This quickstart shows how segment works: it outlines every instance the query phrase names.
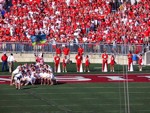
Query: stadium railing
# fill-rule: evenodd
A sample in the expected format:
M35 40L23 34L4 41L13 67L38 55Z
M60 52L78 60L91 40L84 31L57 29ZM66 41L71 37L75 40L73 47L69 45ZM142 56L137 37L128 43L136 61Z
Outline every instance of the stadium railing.
M109 54L126 54L130 51L134 53L144 53L149 50L150 50L150 45L144 45L146 44L141 45L135 44L114 44L96 43L64 43L50 43L52 42L47 43L44 45L38 45L32 46L32 44L27 42L1 42L0 45L0 51L3 52L8 52L25 53L32 53L36 52L51 53L55 53L55 51L56 45L62 48L65 46L69 47L70 49L70 53L76 53L79 47L79 46L83 46L81 47L84 48L84 53L99 54L103 53L105 49Z

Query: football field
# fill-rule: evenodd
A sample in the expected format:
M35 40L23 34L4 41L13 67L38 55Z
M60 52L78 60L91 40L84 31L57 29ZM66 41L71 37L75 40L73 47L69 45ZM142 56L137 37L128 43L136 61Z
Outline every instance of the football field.
M121 81L115 82L94 82L94 81L89 83L87 82L82 82L66 83L64 82L57 85L50 86L44 85L25 86L20 90L16 90L13 86L5 85L7 84L0 85L0 113L149 113L150 111L150 96L149 98L150 92L150 86L149 82L129 82L128 87L129 87L128 92L129 90L129 103L125 100L127 100L126 93L126 86L125 82Z
M102 73L99 71L100 69L98 64L91 66L91 73L84 73L80 74L75 72L75 65L70 63L70 74L65 74L61 73L59 74L55 74L57 80L59 84L51 86L45 85L35 85L23 86L21 90L16 90L14 86L9 86L10 75L8 76L9 72L0 73L0 113L150 113L150 79L149 66L143 68L143 72L138 73L137 66L135 72L124 73L122 72L123 66L122 67L118 65L116 68L117 71L114 73Z

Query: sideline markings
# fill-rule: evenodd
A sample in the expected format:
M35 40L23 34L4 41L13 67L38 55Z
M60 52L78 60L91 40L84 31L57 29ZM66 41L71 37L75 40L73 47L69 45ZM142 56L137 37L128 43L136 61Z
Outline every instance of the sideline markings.
M56 76L56 81L59 83L83 83L88 82L86 83L93 82L100 83L121 82L128 82L126 81L131 82L150 82L150 74L130 74L126 76L125 76L121 74L103 74L105 75L99 74L93 75L85 74L81 75L83 74L79 75L80 74L74 74L70 75L66 74L64 75L62 75ZM0 76L0 84L9 84L10 80L10 76Z
M19 107L23 107L27 108L28 106L28 108L33 107L46 107L51 105L44 104L46 105L42 104L44 105L31 105L21 106L17 105L7 106L0 106L0 108L5 108L3 107L7 108L11 108L9 107L13 108L11 107L15 108ZM98 106L96 105L101 106L112 106L112 104L105 104L101 103L103 104L90 104L90 106ZM69 106L81 106L78 104L70 104L72 105L68 104L64 104L63 106L66 106L64 107ZM138 106L142 106L145 104L130 104L133 105ZM120 105L120 104L113 104L116 105ZM122 104L121 105L125 105L126 104ZM61 106L63 105L58 105Z

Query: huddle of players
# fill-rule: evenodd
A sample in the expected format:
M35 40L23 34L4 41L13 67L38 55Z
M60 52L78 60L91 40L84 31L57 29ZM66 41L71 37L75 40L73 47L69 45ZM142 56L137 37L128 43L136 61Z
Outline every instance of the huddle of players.
M12 73L12 75L10 85L11 85L15 84L16 88L16 89L20 89L21 87L22 86L30 84L34 85L36 83L41 83L42 86L43 84L46 85L46 84L49 85L53 85L55 79L54 75L52 71L52 69L49 65L45 64L39 64L39 65L32 63L34 64L29 64L19 65Z

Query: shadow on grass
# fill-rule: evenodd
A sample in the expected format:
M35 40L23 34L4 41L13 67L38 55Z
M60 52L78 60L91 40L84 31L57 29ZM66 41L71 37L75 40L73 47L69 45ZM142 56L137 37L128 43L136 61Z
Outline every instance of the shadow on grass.
M40 84L36 84L36 85L33 86L33 85L24 86L22 89L24 90L33 89L39 88L41 85ZM59 85L66 84L66 82L56 82L58 83L53 83L55 84L51 86L54 86ZM44 86L44 85L43 84L43 86ZM46 84L46 86L47 86L47 85Z
M38 88L38 86L33 86L31 85L29 86L24 87L21 89L25 90Z
M66 84L66 82L57 82L57 83L53 85L59 85Z

